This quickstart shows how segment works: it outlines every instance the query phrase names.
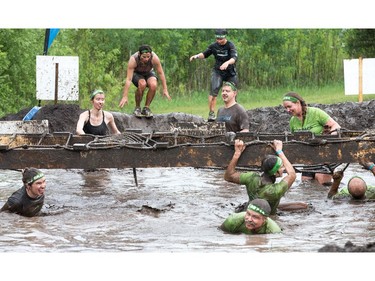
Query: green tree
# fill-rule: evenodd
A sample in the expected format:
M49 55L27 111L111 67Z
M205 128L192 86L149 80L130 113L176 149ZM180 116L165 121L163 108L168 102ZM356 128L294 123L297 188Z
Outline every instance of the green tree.
M346 49L351 58L356 58L360 57L367 58L375 58L375 29L354 29L352 30L346 30Z

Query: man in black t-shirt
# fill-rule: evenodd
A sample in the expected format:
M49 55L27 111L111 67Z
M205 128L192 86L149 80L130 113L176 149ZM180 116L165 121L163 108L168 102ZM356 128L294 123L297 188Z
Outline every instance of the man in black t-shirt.
M46 186L46 180L44 174L39 170L35 168L27 168L23 171L22 180L24 185L10 196L7 201L4 205L0 210L0 212L6 211L28 217L38 216L44 204L44 194Z
M190 57L190 61L197 59L204 59L212 55L215 57L215 64L212 71L211 82L211 90L209 96L209 112L208 121L214 121L216 118L215 113L215 109L217 98L218 93L224 81L232 82L237 88L238 82L235 64L238 58L237 51L235 46L232 42L227 40L227 31L224 29L217 29L215 32L216 42L212 43L208 47L205 51L198 54Z

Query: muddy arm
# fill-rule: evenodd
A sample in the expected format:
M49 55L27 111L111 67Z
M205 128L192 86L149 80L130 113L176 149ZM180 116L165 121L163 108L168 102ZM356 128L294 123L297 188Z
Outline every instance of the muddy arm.
M336 171L335 173L334 171L332 178L333 176L333 182L330 189L328 193L328 198L332 198L336 193L337 195L338 189L344 174L343 171Z
M375 167L374 162L368 162L364 160L361 160L359 164L363 166L363 168L368 170L371 171L374 176L375 176Z
M308 209L308 203L304 202L291 202L287 203L280 203L277 208L278 210L283 211L289 211L304 210Z

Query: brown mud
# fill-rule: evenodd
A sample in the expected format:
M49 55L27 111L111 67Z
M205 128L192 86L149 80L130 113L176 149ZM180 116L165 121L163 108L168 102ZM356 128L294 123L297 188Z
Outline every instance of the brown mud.
M375 104L375 100L360 102L348 102L328 105L318 104L310 104L310 106L315 106L324 110L338 122L343 129L357 131L370 130L375 129L375 116L374 112ZM193 122L198 124L207 122L204 118L194 115L182 113L154 114L153 119L137 118L132 115L117 112L113 112L116 124L120 131L125 131L125 129L141 129L145 132L166 131L170 130L170 124L180 122ZM33 120L48 120L50 133L57 132L75 132L76 124L80 113L84 111L78 105L58 104L43 106L34 116ZM287 131L290 117L281 105L274 107L263 107L247 111L249 118L251 132L280 133ZM11 114L0 118L0 121L8 121L21 120L31 108L25 108L15 114Z
M375 116L374 112L375 104L375 100L360 103L350 102L329 105L313 104L309 106L315 106L324 110L331 116L341 125L343 129L358 131L366 131L375 129ZM122 132L128 129L141 129L145 132L157 132L169 131L171 124L181 122L193 122L199 124L207 122L203 117L182 113L154 114L154 118L150 119L140 119L128 114L124 114L119 112L113 112L117 126ZM58 104L43 106L34 117L33 120L48 120L50 133L57 132L68 132L75 133L76 123L80 113L84 111L77 105ZM288 131L289 116L281 105L276 107L267 107L259 108L247 111L249 118L252 132L280 133ZM370 242L365 245L355 245L349 241L343 245L339 245L332 244L326 245L318 250L320 252L375 252L375 242ZM0 118L0 121L10 121L21 120L31 108L25 108L15 114L11 114ZM140 212L149 213L155 213L154 209L144 206ZM173 207L173 205L168 205L163 208L158 208L156 213L162 212ZM158 213L153 215L157 217Z

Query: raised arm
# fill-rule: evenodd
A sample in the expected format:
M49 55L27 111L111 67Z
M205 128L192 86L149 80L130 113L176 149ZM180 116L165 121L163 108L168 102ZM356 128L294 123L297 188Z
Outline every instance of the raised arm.
M335 194L337 194L339 186L343 177L344 176L343 171L339 170L340 171L335 171L332 176L333 180L333 182L328 193L328 198L332 198Z
M284 152L283 151L283 145L282 141L278 140L274 140L271 146L275 151L276 153L281 159L285 168L287 175L282 180L287 182L288 186L288 188L290 188L292 184L293 184L296 178L296 173L293 166L287 158Z
M242 140L236 139L235 142L235 146L234 144L235 151L231 160L226 170L224 175L224 179L229 182L231 182L239 184L240 182L240 175L241 173L236 171L236 167L239 159L243 151L245 150L246 146Z

